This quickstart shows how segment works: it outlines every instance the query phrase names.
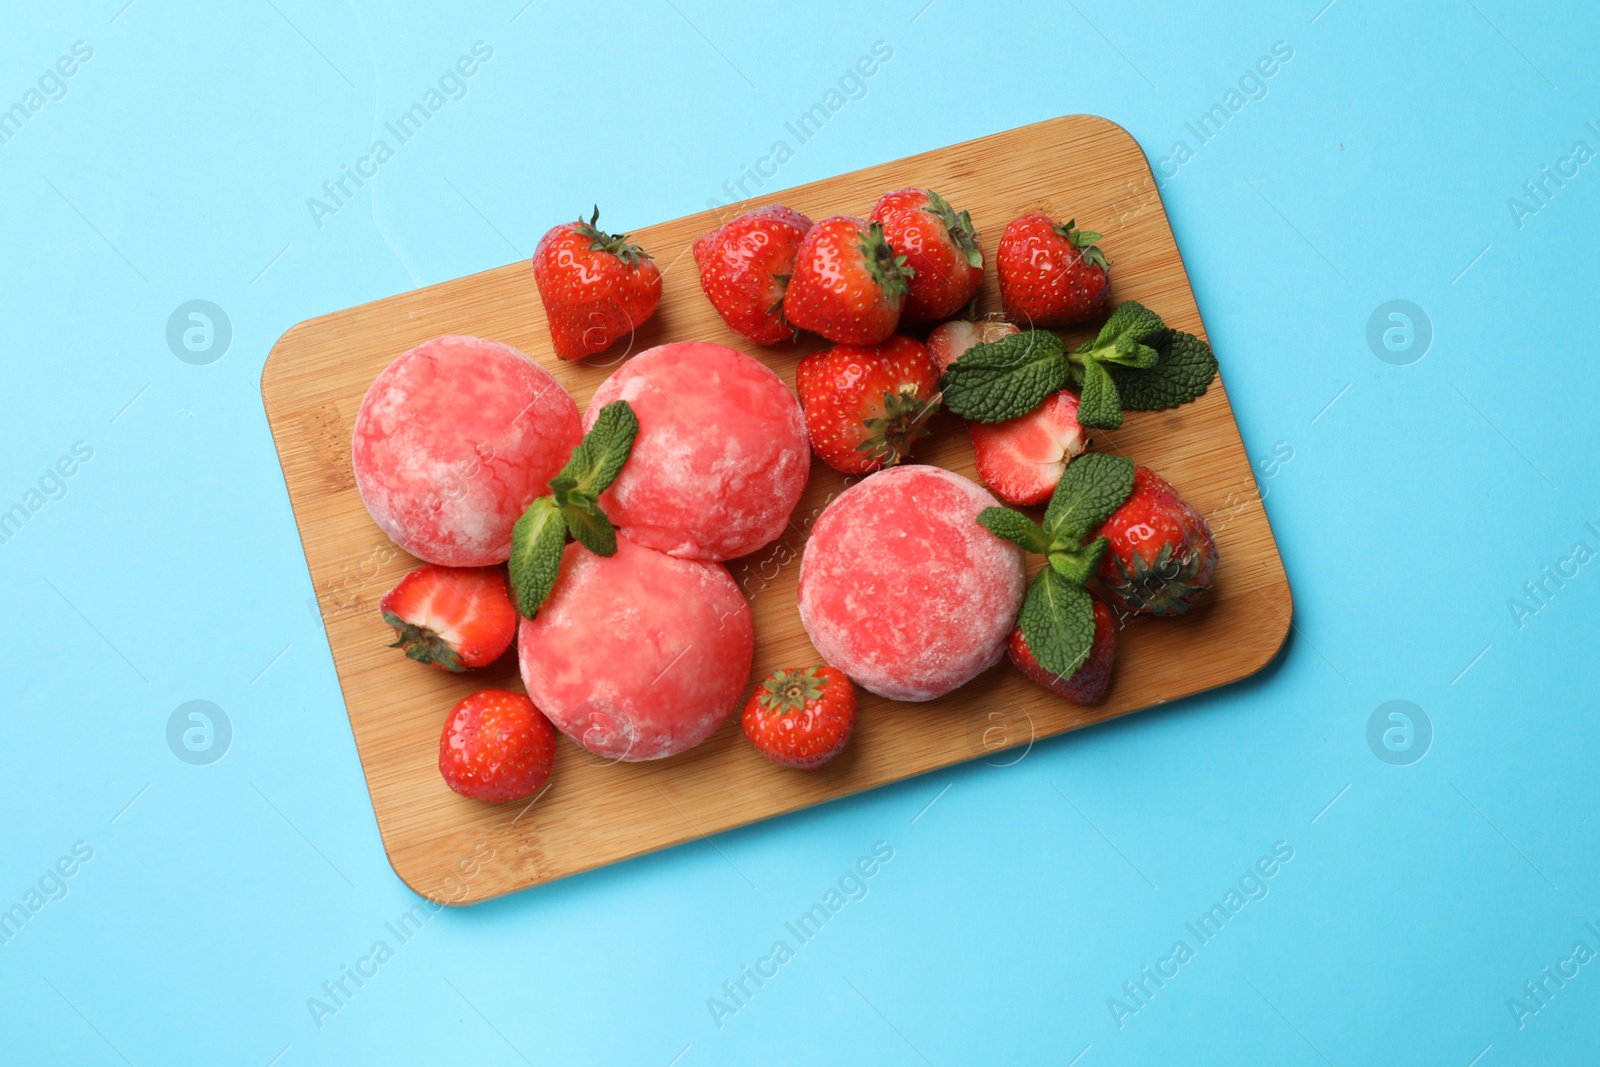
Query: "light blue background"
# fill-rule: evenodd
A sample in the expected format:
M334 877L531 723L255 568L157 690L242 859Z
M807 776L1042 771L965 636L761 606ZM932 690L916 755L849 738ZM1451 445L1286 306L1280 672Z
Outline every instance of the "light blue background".
M133 1L8 3L0 36L0 106L9 106L80 39L94 56L0 151L0 311L5 329L0 508L18 500L78 440L95 454L0 552L0 595L7 610L0 902L16 901L78 840L95 855L0 953L5 1060L59 1063L935 1063L1535 1064L1582 1061L1600 1038L1600 962L1590 963L1519 1029L1506 1002L1600 925L1595 706L1600 563L1589 563L1519 628L1506 603L1600 526L1594 410L1600 164L1590 163L1519 226L1506 202L1581 139L1600 151L1599 17L1575 0L1203 4L715 3L710 0L429 4ZM1278 40L1295 56L1162 186L1251 456L1294 455L1260 480L1295 592L1295 633L1279 662L1250 683L1035 747L1015 766L972 765L432 920L319 1030L305 1003L415 903L382 852L263 411L257 381L270 344L295 321L528 256L544 228L597 200L623 229L700 209L880 39L895 55L775 180L793 184L1071 112L1113 117L1157 159ZM344 210L316 227L305 202L479 39L495 56ZM1279 840L1294 860L1120 1030L1106 1004ZM895 858L721 1029L706 1005L879 840ZM175 359L164 338L172 309L197 297L223 306L235 332L226 357L201 367ZM1435 330L1427 357L1403 368L1378 360L1364 338L1372 310L1397 297L1421 305ZM191 698L226 708L235 737L220 763L190 767L167 749L166 719ZM1423 707L1436 735L1420 763L1391 767L1367 747L1367 718L1391 698Z

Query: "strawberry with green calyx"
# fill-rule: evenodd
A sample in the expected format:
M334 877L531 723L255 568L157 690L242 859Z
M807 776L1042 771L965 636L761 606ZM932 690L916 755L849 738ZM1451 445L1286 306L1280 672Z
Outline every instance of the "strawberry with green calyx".
M532 261L536 285L544 304L556 354L563 360L576 360L599 353L643 324L656 310L662 291L661 273L648 253L621 234L613 235L597 229L598 207L590 218L556 225L541 238Z
M1125 502L1107 517L1095 533L1109 545L1098 566L1098 576L1111 599L1126 611L1166 616L1185 614L1210 586L1219 560L1213 535L1201 513L1181 497L1170 483L1143 466L1135 468L1131 492Z
M882 225L887 240L910 268L909 293L902 312L903 322L945 319L972 301L982 283L984 259L968 211L957 212L941 195L931 189L908 188L886 193L875 206L869 219Z
M741 719L743 730L752 743L770 759L781 765L803 769L818 768L842 751L852 733L858 705L852 684L841 671L826 665L775 671L764 678L746 704Z
M519 613L532 619L555 586L568 533L593 554L608 557L616 554L616 531L598 502L599 495L613 482L629 457L639 426L637 417L626 400L606 404L559 474L548 483L552 493L534 500L513 527L513 548L509 563L510 580Z
M1094 600L1085 588L1111 544L1106 536L1085 539L1126 501L1134 485L1134 464L1124 457L1092 453L1079 456L1066 468L1046 510L1042 525L1012 509L997 507L985 508L976 518L988 531L1029 551L1045 555L1048 563L1030 586L1017 619L1017 629L1028 656L1048 677L1069 683L1095 653L1097 626Z
M846 474L861 474L898 464L908 453L913 443L928 432L928 422L939 408L938 369L924 345L901 334L875 346L840 345L806 356L797 367L795 380L813 450L828 466Z
M703 291L732 331L755 344L772 345L795 338L797 331L783 316L783 301L799 246L813 224L809 218L782 205L771 205L742 214L695 241L692 252L699 268Z
M506 572L498 566L462 568L428 564L410 571L379 603L383 620L396 631L397 641L388 647L404 649L408 658L446 671L459 672L492 664L510 647L517 630L517 612L508 594Z
M1110 301L1109 262L1096 244L1102 234L1076 229L1075 219L1059 225L1043 213L1033 212L1013 220L1003 231L996 254L1002 306L1008 319L1038 327L1066 326L1090 321L1104 312Z
M1120 303L1095 338L1070 352L1055 334L1041 330L1028 330L972 347L944 372L943 387L945 405L957 414L980 423L1002 422L1034 410L1051 394L1070 384L1080 389L1079 423L1086 428L1120 429L1124 410L1158 410L1177 407L1202 395L1217 372L1217 362L1209 344L1194 335L1168 328L1157 315L1134 301Z
M783 312L789 322L840 344L876 345L888 339L895 330L907 298L912 267L888 244L882 224L848 216L834 216L818 222L807 232L796 252L793 273L784 294Z

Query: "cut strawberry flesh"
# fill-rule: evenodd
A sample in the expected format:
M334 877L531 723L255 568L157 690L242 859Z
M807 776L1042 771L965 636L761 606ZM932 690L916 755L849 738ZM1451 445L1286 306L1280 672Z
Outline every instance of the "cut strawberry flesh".
M986 485L1005 502L1015 505L1039 505L1048 502L1071 458L1086 450L1087 438L1077 419L1078 399L1068 391L1061 391L1048 398L1041 407L1021 417L994 424L967 423L979 473Z
M993 320L978 321L952 320L941 325L931 332L927 341L928 350L942 372L968 350L979 343L991 343L1011 334L1019 332L1018 327L1008 322Z

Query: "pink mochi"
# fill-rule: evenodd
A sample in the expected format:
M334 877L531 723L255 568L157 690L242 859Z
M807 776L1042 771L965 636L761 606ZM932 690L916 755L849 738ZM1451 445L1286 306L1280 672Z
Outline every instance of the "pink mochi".
M573 542L565 547L560 578L536 619L521 621L517 645L522 678L531 699L559 729L592 753L611 760L638 761L669 757L698 745L715 731L741 698L752 667L754 640L752 613L730 575L720 564L673 557L636 544L623 536L613 557L599 557Z
M872 693L903 701L928 701L953 691L1000 660L1024 597L1025 575L1021 550L978 525L976 515L998 501L974 482L936 466L910 465L888 468L852 486L830 503L816 522L802 557L798 596L801 621L821 657Z
M509 559L514 523L563 466L582 436L581 424L574 401L546 370L516 350L497 342L465 336L446 336L425 343L398 357L368 388L355 421L352 460L358 489L373 520L398 546L427 563L462 567L492 565Z
M810 468L810 450L801 406L793 393L770 368L739 351L710 342L681 342L654 347L632 358L598 388L586 411L585 430L608 402L626 400L639 418L640 431L626 466L600 500L611 520L638 544L684 558L722 561L755 552L783 532L805 486Z

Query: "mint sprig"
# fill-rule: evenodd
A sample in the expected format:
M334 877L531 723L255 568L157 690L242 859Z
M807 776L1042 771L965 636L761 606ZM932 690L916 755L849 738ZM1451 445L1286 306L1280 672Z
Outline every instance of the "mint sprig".
M1051 497L1042 526L1019 512L998 506L984 509L976 518L985 528L1031 552L1046 555L1048 565L1033 580L1017 620L1029 650L1044 669L1062 679L1070 678L1086 661L1092 648L1094 632L1093 601L1084 587L1097 568L1110 543L1104 536L1085 542L1088 534L1125 503L1133 487L1134 463L1125 457L1090 452L1071 461Z
M946 370L942 384L945 405L957 414L980 423L1001 422L1033 411L1052 393L1070 384L1080 391L1079 423L1086 428L1120 429L1124 410L1159 410L1178 406L1204 394L1218 367L1209 345L1197 336L1168 328L1157 314L1131 300L1118 305L1095 338L1069 353L1056 334L1040 330L1023 331L970 349Z
M636 415L626 401L615 401L605 406L557 476L548 483L551 494L534 499L513 527L513 547L509 563L510 583L520 614L533 619L556 585L567 535L598 556L610 557L617 551L616 531L598 502L599 495L614 481L629 457L640 426Z
M1068 383L1070 373L1065 344L1053 333L1041 330L1027 330L972 347L945 371L941 385L945 406L960 416L982 423L1002 422L1033 410Z

